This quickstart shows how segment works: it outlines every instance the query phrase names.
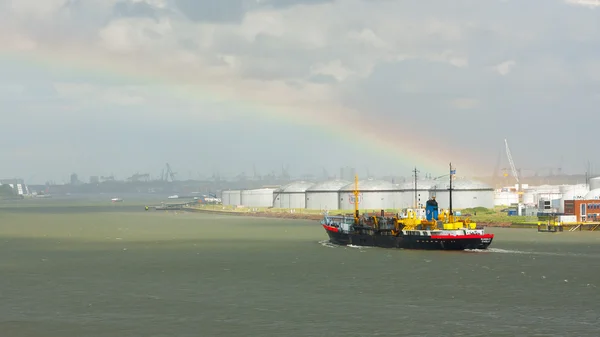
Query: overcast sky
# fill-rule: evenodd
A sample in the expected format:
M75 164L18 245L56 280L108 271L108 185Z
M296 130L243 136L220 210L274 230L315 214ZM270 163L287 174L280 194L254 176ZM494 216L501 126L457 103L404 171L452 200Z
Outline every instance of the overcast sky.
M490 176L507 137L517 166L525 170L561 166L566 172L583 172L585 161L600 163L596 147L600 122L600 7L562 0L459 0L455 1L361 0L0 0L0 148L3 154L0 178L20 177L39 184L51 179L61 183L74 171L86 182L90 175L114 175L122 179L136 172L158 175L167 161L182 178L210 175L217 169L222 175L251 174L253 165L263 174L289 164L291 174L320 173L323 166L335 175L341 166L355 166L362 175L368 166L371 173L409 175L413 165L427 168L453 160L467 171ZM383 143L339 137L339 129L354 132L361 126L343 126L351 121L391 136L382 150L401 149L384 158L374 147ZM319 121L331 123L337 134L315 126ZM455 149L452 155L439 154L440 149ZM509 167L503 151L501 167ZM424 146L441 145L430 151Z

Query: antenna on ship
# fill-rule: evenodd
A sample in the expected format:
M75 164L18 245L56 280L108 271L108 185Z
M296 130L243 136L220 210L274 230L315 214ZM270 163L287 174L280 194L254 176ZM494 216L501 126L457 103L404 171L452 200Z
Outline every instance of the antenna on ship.
M414 175L414 208L417 209L418 207L418 199L417 184L417 180L419 171L418 171L416 167L415 168L413 171Z
M359 194L358 185L358 176L356 173L355 178L355 187L353 192L354 196L354 208L355 213L354 216L355 224L358 225L359 219L359 212L358 205L359 201L358 198Z

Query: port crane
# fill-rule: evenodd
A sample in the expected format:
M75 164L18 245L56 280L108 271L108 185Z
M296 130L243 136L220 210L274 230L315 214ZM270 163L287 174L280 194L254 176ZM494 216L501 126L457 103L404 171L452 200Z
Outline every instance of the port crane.
M161 172L161 176L160 180L166 182L169 180L170 177L172 183L175 181L175 177L177 173L172 171L170 166L169 163L166 163L165 167Z
M517 183L518 205L517 213L519 217L520 216L522 215L523 193L520 180L519 175L514 163L508 144L507 140L505 138L505 146L508 159L509 163L513 176L514 176Z

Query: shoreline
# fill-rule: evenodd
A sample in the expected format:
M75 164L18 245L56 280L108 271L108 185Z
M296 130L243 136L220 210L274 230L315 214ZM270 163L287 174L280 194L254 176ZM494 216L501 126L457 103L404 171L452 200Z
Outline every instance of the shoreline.
M241 212L232 211L214 210L205 209L197 208L181 208L184 210L192 212L196 212L214 214L228 215L239 216L246 216L268 218L297 219L295 220L319 220L323 218L323 215L319 214L294 213L282 212Z
M182 210L193 212L238 216L245 216L267 218L296 219L294 220L321 220L324 216L321 214L294 213L284 212L267 212L263 211L253 212L241 212L222 210L214 210L198 208L182 208ZM525 223L521 224L509 222L497 221L499 222L489 221L484 221L480 222L475 222L479 225L486 227L518 228L537 228L537 224L527 224Z

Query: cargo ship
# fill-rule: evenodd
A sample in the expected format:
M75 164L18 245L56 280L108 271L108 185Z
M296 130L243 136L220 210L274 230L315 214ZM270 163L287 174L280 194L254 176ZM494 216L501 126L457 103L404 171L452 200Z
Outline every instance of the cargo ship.
M327 213L321 221L322 225L329 237L331 243L339 245L369 246L373 247L411 249L438 250L456 250L487 249L492 242L494 234L485 233L484 228L478 228L476 223L467 218L461 218L454 215L452 207L452 181L455 171L450 163L449 205L448 209L440 211L434 196L427 201L425 209L416 207L391 216L386 216L382 209L380 215L360 215L358 207L359 201L358 176L355 176L354 201L355 208L353 216L329 216ZM415 190L417 180L415 175Z

